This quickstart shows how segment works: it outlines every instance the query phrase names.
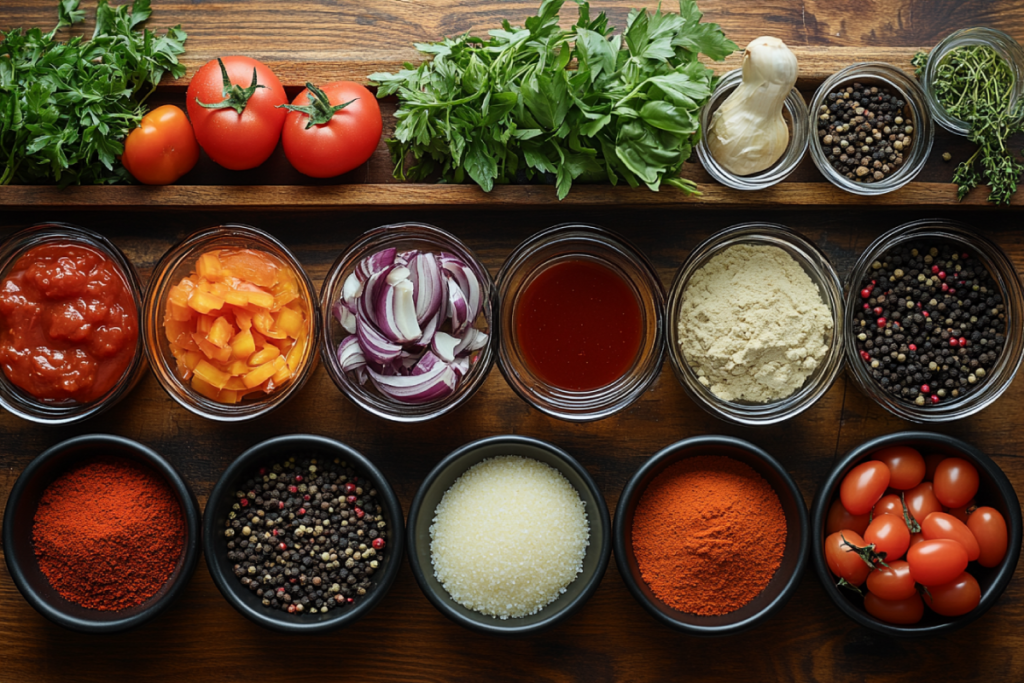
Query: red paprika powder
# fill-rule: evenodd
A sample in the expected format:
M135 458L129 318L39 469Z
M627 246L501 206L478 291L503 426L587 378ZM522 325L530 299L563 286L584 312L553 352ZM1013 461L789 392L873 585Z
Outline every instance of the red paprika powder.
M657 597L672 608L688 613L707 616L728 614L744 606L764 590L780 565L785 548L787 526L784 512L775 490L747 464L722 456L699 456L681 460L665 469L645 490L636 509L632 533L633 548L642 577Z
M116 611L139 605L158 592L173 572L183 548L184 520L180 505L172 490L158 475L138 463L122 458L99 457L80 464L59 477L45 490L34 518L33 539L40 568L51 584L65 599L87 608L105 611Z

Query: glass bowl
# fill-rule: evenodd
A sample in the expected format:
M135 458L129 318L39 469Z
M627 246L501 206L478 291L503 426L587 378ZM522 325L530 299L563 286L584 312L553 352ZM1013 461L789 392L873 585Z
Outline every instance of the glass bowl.
M305 385L316 366L320 336L320 314L315 289L299 262L281 242L267 233L247 225L226 224L196 232L169 250L156 266L146 296L144 321L146 353L160 384L174 400L191 412L214 421L233 422L247 420L265 414L286 402ZM292 270L299 288L299 297L305 305L307 322L307 341L292 379L281 388L255 399L244 399L236 404L221 403L201 395L179 376L164 330L165 307L170 289L194 272L198 258L209 250L226 248L252 249L270 254Z
M17 232L0 244L0 279L5 278L19 258L29 250L44 244L75 244L84 246L101 253L112 261L121 272L124 284L129 290L137 310L135 353L118 381L105 395L94 401L83 403L54 403L38 400L11 382L5 372L0 372L0 405L15 415L33 422L55 425L81 421L101 413L118 403L134 388L146 369L142 327L143 310L142 285L139 276L125 255L105 237L88 229L64 223L43 223Z
M837 187L851 193L866 196L877 196L897 190L913 180L924 167L933 144L934 134L934 123L923 92L914 78L890 64L878 62L871 62L852 65L837 72L825 80L814 93L809 105L810 149L812 160L824 176ZM904 156L904 162L901 168L879 181L860 182L849 179L832 166L818 141L818 126L821 109L829 93L855 82L876 87L884 86L898 93L911 109L912 141L910 153Z
M373 228L360 236L333 264L322 286L320 296L323 319L323 361L330 376L341 392L354 403L374 415L398 422L421 422L449 413L470 399L485 381L494 363L497 340L495 330L497 303L494 284L488 271L473 252L455 236L435 226L419 223L400 223ZM362 259L391 247L401 250L415 250L452 253L470 266L478 278L481 288L482 310L473 326L489 335L488 342L476 355L467 374L461 379L452 393L441 399L419 404L398 401L379 392L369 380L364 385L342 370L337 351L340 343L349 334L332 315L331 308L341 297L345 281Z
M1024 91L1024 50L1013 37L1001 31L985 27L972 27L953 32L937 44L930 53L922 79L924 92L929 108L936 121L945 129L955 134L965 136L970 133L971 125L948 114L938 99L934 85L943 57L954 49L967 46L983 45L991 48L1004 59L1014 76L1014 85L1010 103L1010 112L1019 107ZM1024 108L1021 107L1018 122L1024 115Z
M678 271L670 292L668 306L671 319L669 326L669 356L677 377L690 397L712 415L743 425L768 425L791 418L813 405L833 384L843 364L843 347L844 307L840 279L825 254L807 239L787 227L769 223L746 223L729 227L713 235L695 248ZM690 367L681 349L678 325L678 317L686 289L693 274L714 256L732 246L741 244L774 246L783 249L799 264L817 286L822 300L832 313L833 326L828 352L800 389L785 398L765 403L730 401L721 399L699 381L697 373Z
M876 239L860 256L847 279L845 293L847 316L846 345L849 373L861 390L894 415L916 423L942 423L972 415L991 404L1009 387L1024 357L1024 332L1021 328L1024 317L1024 297L1018 276L1010 260L998 246L978 233L973 227L958 222L942 219L922 219L893 228ZM984 383L977 389L962 397L932 405L918 406L913 402L897 399L881 389L868 372L868 365L859 356L855 341L854 311L861 305L859 284L862 276L881 255L904 243L925 241L953 243L979 258L1002 291L1006 320L1006 338L1003 351Z
M713 178L722 184L738 190L761 190L776 184L787 178L799 165L807 149L810 130L807 106L800 92L794 87L784 101L786 123L790 131L789 143L782 157L767 170L745 176L737 175L726 169L715 160L708 146L707 137L712 116L719 107L742 82L742 68L729 72L721 77L709 101L701 110L701 126L702 134L696 151L701 164Z
M537 233L520 244L505 261L498 276L498 289L501 302L499 367L509 384L520 397L545 414L568 421L583 422L605 418L631 405L651 386L661 368L665 344L664 315L665 293L653 265L639 250L623 238L603 228L584 224L562 224ZM516 310L523 292L541 272L558 263L580 260L601 264L616 274L632 289L640 308L642 330L639 349L632 365L621 377L609 384L592 390L574 391L551 385L540 378L531 370L518 344L514 323Z

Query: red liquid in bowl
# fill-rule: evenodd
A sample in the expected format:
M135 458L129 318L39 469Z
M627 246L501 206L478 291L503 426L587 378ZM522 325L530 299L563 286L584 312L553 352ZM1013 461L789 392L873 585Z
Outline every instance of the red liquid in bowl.
M588 260L568 260L548 267L533 279L520 294L513 321L517 343L528 366L537 377L548 384L565 390L586 391L609 385L627 373L634 362L641 346L643 325L640 305L632 288L621 276L607 266Z

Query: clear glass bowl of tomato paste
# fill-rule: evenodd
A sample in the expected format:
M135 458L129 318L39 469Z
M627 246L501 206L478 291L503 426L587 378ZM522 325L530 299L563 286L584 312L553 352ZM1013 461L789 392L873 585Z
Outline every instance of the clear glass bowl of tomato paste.
M665 345L665 290L648 258L621 236L598 226L582 224L561 224L538 233L521 243L507 259L497 278L501 308L499 320L500 338L497 363L511 388L539 411L566 421L583 422L605 418L631 405L652 385L661 367Z
M284 404L306 384L318 360L321 318L315 289L295 256L274 236L248 225L228 224L198 231L170 249L157 264L145 298L144 329L146 353L159 383L176 402L195 414L215 421L234 422L256 418Z
M0 385L0 405L23 419L46 424L66 424L87 419L112 407L131 391L146 369L142 338L142 284L130 261L112 242L96 232L70 224L44 223L17 232L0 244Z

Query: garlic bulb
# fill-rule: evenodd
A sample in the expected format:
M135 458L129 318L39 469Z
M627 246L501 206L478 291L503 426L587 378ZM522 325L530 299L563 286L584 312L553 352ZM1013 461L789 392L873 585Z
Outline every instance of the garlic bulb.
M768 169L784 154L789 142L789 130L782 114L784 102L796 82L798 70L797 58L782 40L772 37L760 37L749 43L744 52L742 67L742 82L713 114L709 128L707 142L714 159L727 170L738 175L748 175Z

